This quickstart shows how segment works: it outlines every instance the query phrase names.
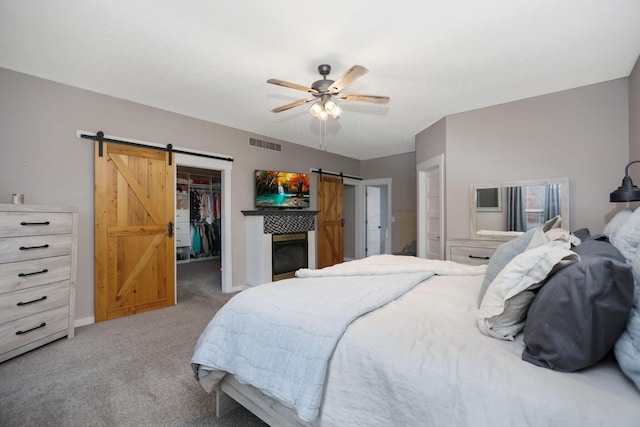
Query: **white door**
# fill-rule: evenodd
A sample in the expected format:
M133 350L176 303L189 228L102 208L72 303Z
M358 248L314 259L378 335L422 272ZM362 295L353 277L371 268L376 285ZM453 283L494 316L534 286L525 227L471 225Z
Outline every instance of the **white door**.
M366 256L377 255L381 254L381 198L381 188L368 186L366 188L366 241Z
M441 155L421 163L417 166L418 182L417 188L418 194L418 246L417 256L422 258L437 259L444 259L444 155Z

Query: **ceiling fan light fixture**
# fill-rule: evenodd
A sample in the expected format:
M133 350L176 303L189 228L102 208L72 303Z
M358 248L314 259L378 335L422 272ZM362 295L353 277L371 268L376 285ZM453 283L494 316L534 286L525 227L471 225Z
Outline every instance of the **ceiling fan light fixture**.
M336 103L335 105L329 112L329 113L332 117L337 119L341 113L342 111L342 110Z
M318 101L313 104L312 105L309 109L310 112L313 117L318 117L321 112L323 111L323 107L320 101Z
M327 78L332 68L327 64L321 64L318 68L319 73L322 75L322 79L315 82L309 87L276 79L270 79L266 82L268 83L303 91L313 95L315 98L299 100L271 110L277 113L288 110L292 108L312 102L314 104L308 109L312 116L321 120L327 120L329 117L336 118L341 114L341 110L337 103L333 98L343 101L354 101L367 102L379 104L385 104L389 102L389 98L382 96L347 94L340 93L341 91L359 77L368 72L366 68L356 64L335 81Z
M328 99L328 100L324 102L324 107L326 111L330 112L334 109L337 108L337 104L331 99Z

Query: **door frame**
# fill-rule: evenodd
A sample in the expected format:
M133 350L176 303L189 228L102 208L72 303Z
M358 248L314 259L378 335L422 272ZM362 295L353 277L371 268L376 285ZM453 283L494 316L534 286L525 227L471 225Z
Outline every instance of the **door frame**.
M343 180L343 185L346 186L354 187L355 191L355 199L354 203L355 207L355 258L360 259L365 257L365 246L364 244L366 236L364 233L367 230L361 226L365 221L365 196L364 194L365 188L362 184L363 180L344 177Z
M176 165L174 179L174 189L177 176L177 166L185 166L213 170L219 170L221 173L221 190L222 194L221 199L222 210L221 215L221 283L221 289L223 293L233 292L241 288L234 289L232 285L232 255L231 220L231 178L232 162L211 158L179 153L175 153L174 161ZM213 153L190 149L189 151L210 155L218 155ZM174 213L175 211L175 199L174 197ZM177 285L177 276L176 278L176 287Z
M378 179L359 180L360 192L356 188L356 196L357 200L356 207L360 206L360 212L356 211L356 215L360 214L357 231L360 230L356 234L356 255L360 254L363 259L366 255L366 186L373 186L378 187L387 186L387 215L385 241L385 254L391 254L392 230L393 219L391 214L392 212L392 178L380 178Z
M440 259L444 259L445 235L445 218L444 214L445 210L444 177L445 156L444 153L420 163L416 166L417 176L417 200L418 204L417 225L417 256L421 258L426 258L427 254L426 222L428 215L428 198L426 197L427 183L427 172L438 167L440 186L439 190L440 194L440 204L439 208L440 214Z

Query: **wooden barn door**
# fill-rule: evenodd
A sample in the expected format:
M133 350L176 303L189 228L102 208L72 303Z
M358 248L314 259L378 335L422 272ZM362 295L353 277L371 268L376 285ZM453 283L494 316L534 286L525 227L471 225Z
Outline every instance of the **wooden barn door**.
M175 287L174 283L175 261L173 232L174 202L173 176L174 166L168 164L168 152L111 143L103 143L103 156L99 155L96 141L94 169L95 253L95 321L102 321L174 305L175 301Z
M344 190L342 179L320 175L319 179L318 196L318 268L321 268L344 262L344 231L343 226Z

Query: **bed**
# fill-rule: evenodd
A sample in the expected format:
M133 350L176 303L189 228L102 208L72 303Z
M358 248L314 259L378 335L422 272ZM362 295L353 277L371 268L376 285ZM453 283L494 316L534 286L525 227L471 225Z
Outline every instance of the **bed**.
M622 371L612 349L590 366L565 373L522 359L527 345L521 329L501 339L481 332L482 311L492 310L478 301L480 293L495 294L493 285L526 253L533 253L532 242L553 247L553 251L540 249L550 261L548 271L536 272L547 277L587 259L587 255L576 255L566 235L556 232L554 241L538 232L505 263L485 290L488 270L496 270L496 266L468 266L447 261L426 260L406 256L380 255L319 270L301 270L296 278L255 287L237 295L219 311L198 340L191 363L196 377L206 391L216 391L218 414L227 411L237 401L272 426L506 426L519 425L542 426L637 426L640 422L640 392L634 380ZM528 298L526 311L547 286L533 276L524 290ZM530 259L519 267L537 270L543 262ZM624 317L625 321L637 311L637 305ZM626 298L631 296L626 289L621 295Z

